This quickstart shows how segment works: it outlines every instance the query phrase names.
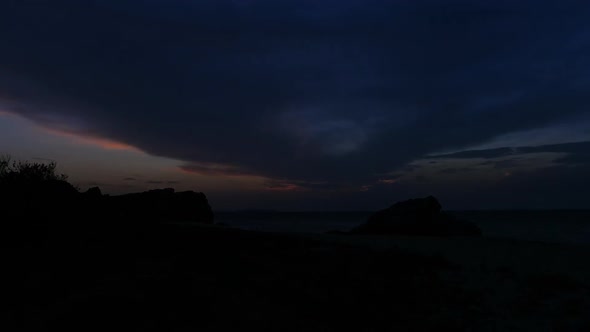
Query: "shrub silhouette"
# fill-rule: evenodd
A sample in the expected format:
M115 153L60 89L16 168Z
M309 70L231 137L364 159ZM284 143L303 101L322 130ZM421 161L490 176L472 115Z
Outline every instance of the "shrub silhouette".
M33 220L38 217L51 218L61 218L71 214L75 206L74 201L79 192L76 188L66 181L68 176L56 172L56 162L44 163L21 161L13 161L10 156L1 156L0 161L0 207L7 218L16 221Z
M12 182L23 183L30 182L53 181L67 181L68 176L64 174L60 174L56 173L57 164L55 162L45 163L33 163L26 161L12 161L11 156L2 156L0 159L0 184L8 184Z

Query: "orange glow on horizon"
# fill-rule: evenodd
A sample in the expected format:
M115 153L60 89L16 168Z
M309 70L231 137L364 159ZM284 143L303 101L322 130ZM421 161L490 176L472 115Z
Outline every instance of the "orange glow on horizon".
M204 176L219 176L232 177L247 178L254 177L259 178L260 176L246 172L237 167L230 165L214 163L209 163L205 162L203 163L195 163L182 165L177 167L183 172L186 173L199 175Z
M282 184L274 186L267 186L265 189L269 191L280 192L285 192L300 191L304 189L304 188L298 185L289 183L284 183L286 184Z
M125 143L90 135L86 135L63 130L56 129L48 127L12 112L0 109L0 116L16 117L28 120L43 131L49 134L72 139L76 143L78 143L94 145L107 150L120 150L141 152L141 150L135 147Z
M232 165L213 163L203 162L183 165L177 167L180 172L187 174L193 174L198 176L213 177L229 179L240 181L242 185L246 185L247 190L253 192L264 191L282 193L293 192L308 191L308 188L294 183L286 182L283 180L270 178L260 174L256 174L245 171L239 167Z
M137 148L128 144L111 140L109 139L91 136L87 136L79 134L47 128L42 128L47 132L53 135L73 139L75 143L89 144L94 145L107 150L115 150L134 151L138 152L141 151Z

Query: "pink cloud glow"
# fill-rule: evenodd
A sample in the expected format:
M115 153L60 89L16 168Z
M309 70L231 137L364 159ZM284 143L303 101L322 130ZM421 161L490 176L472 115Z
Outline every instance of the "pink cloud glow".
M54 135L71 139L76 143L87 144L93 145L108 150L140 151L139 149L135 147L122 142L119 142L112 140L104 138L63 131L47 128L42 128L47 132Z
M304 190L304 188L298 185L290 183L276 183L278 184L273 184L267 185L265 189L269 191L280 192L287 192L300 191Z

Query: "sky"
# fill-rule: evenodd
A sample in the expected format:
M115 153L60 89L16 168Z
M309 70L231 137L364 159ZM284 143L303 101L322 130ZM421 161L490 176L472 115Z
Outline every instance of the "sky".
M398 200L435 194L446 209L589 208L590 192L590 2L569 0L478 1L438 0L226 0L204 1L180 0L7 0L0 3L0 153L31 161L53 161L82 190L98 185L105 193L118 194L165 187L206 192L214 209L361 210L383 208Z

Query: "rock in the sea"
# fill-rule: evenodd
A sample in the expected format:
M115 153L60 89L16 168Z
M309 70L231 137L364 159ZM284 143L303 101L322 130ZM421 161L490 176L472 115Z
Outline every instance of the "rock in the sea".
M396 203L388 208L377 212L370 217L366 223L352 230L351 233L358 234L386 234L407 235L430 236L481 236L481 230L474 224L470 222L456 219L451 215L441 211L442 208L436 197L430 196L425 198L412 199L405 201Z

